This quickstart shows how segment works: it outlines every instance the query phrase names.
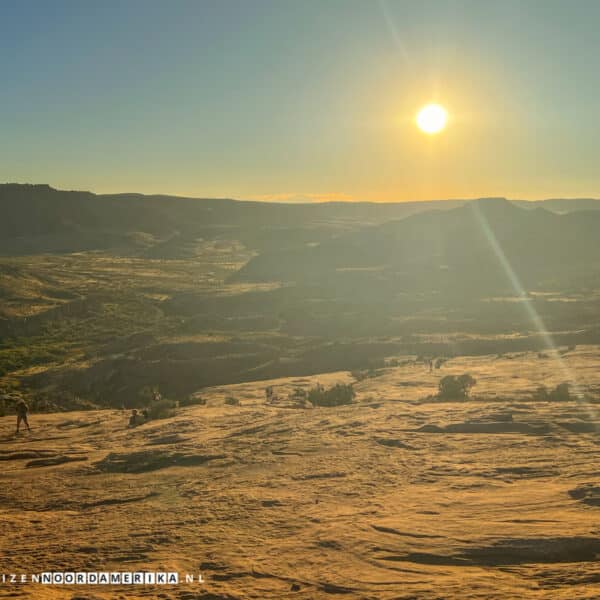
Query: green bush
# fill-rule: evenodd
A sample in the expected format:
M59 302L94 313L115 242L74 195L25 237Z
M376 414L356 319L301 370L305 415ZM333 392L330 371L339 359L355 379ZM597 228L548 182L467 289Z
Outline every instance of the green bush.
M352 384L338 384L328 389L325 389L321 387L312 388L308 393L308 400L315 406L323 406L328 407L351 404L356 394L355 393Z
M546 386L542 385L537 388L534 394L535 399L540 400L561 402L570 401L572 398L570 390L570 384L566 382L558 384L553 390L548 390Z
M182 407L202 405L203 407L207 402L206 398L199 397L195 397L190 395L183 398L179 400L179 406Z
M464 374L459 376L451 375L447 375L441 379L438 386L439 390L437 398L441 400L463 400L467 399L471 388L476 384L476 380L469 374Z
M569 383L564 382L557 385L549 394L550 400L555 401L567 401L571 400L570 387Z
M168 418L174 416L175 412L175 407L173 402L169 400L165 399L161 399L150 404L148 408L148 415L150 420Z
M228 405L232 406L236 406L240 405L240 403L239 399L236 398L231 396L229 396L225 398L225 404Z

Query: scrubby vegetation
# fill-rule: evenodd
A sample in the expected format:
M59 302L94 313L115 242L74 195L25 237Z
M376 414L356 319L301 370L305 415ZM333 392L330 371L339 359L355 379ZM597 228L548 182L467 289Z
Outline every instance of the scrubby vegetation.
M175 403L171 400L165 399L161 399L151 403L148 408L148 416L150 420L161 419L168 418L174 416L175 412Z
M204 406L207 402L206 398L192 395L189 395L179 400L179 407L198 406Z
M569 401L573 399L571 392L571 387L568 382L564 382L557 385L552 389L550 390L545 386L538 387L534 395L535 399L539 400L561 402Z
M515 352L544 352L547 344L541 335L529 333L532 327L519 299L495 295L501 278L491 276L487 292L478 276L468 294L446 272L414 270L412 262L405 265L412 278L397 277L398 269L415 244L382 253L368 250L403 238L393 235L375 236L355 210L364 211L368 222L387 222L382 207L355 206L340 222L341 206L301 209L302 218L293 224L265 205L228 205L218 201L186 204L177 215L170 210L150 220L148 198L113 199L127 213L115 238L93 220L86 224L95 235L68 224L84 216L77 207L83 198L70 197L50 239L30 224L20 204L30 196L39 196L44 207L63 195L46 187L5 187L7 206L22 215L20 234L7 224L0 264L0 388L18 389L31 405L59 409L86 407L142 408L150 401L139 394L147 386L155 386L185 406L188 397L204 387L337 371L350 371L357 381L378 376L385 367L402 366L409 355L425 368L443 366L444 356L495 354L511 358ZM579 344L600 343L596 287L600 280L586 277L584 283L569 279L527 299L546 324L562 353L572 354ZM337 254L337 244L368 239L358 252ZM383 270L360 265L383 256L400 260ZM104 211L105 203L86 196L95 210ZM301 261L323 252L324 264ZM182 218L187 213L204 215L198 222ZM260 211L260 219L248 222L249 212ZM399 222L384 226L382 233L403 225ZM323 273L320 269L331 257L337 257ZM569 303L552 301L567 294ZM298 267L299 279L287 277ZM336 261L351 263L340 269ZM457 272L469 277L469 268ZM515 220L525 215L512 211Z
M468 398L470 390L476 383L476 380L470 375L466 373L458 376L452 375L443 376L438 385L439 390L437 395L437 399L450 401L455 400L464 400Z
M355 392L353 388L352 384L336 384L336 385L328 389L318 386L309 390L308 395L308 400L315 406L329 407L343 405L351 404L355 396Z

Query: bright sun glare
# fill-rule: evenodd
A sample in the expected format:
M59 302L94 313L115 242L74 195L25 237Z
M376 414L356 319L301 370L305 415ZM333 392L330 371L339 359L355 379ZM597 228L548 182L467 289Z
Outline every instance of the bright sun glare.
M420 130L428 134L437 134L445 128L447 120L447 112L440 104L429 104L420 109L416 117L416 123Z

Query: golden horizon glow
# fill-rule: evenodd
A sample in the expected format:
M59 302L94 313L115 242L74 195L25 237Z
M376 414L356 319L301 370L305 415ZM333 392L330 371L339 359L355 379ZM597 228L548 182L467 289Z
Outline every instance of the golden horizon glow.
M426 105L419 110L416 117L416 124L421 131L429 135L437 134L445 128L448 116L445 108L438 104L432 103Z

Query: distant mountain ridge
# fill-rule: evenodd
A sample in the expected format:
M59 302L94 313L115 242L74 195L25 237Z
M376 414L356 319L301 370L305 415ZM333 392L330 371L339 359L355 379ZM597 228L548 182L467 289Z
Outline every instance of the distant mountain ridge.
M124 194L97 195L87 191L61 191L44 184L0 184L0 255L33 254L43 252L58 253L91 250L114 250L122 252L146 253L157 258L176 256L193 240L200 238L238 239L247 246L260 252L323 242L366 226L374 226L432 210L449 210L462 206L467 200L448 200L392 203L336 202L293 204L225 199L202 199L160 195ZM514 201L523 208L547 207L556 212L600 208L600 201L591 199L551 200L534 202Z
M433 210L345 234L314 247L300 247L277 253L264 253L252 259L234 276L233 280L250 282L285 281L300 283L329 283L344 286L349 279L354 280L354 286L380 288L384 283L396 291L430 291L483 294L506 292L519 293L519 286L529 289L545 282L564 284L578 277L591 277L600 274L600 211L578 211L561 215L539 207L528 211L504 199L482 199L445 211Z
M159 195L123 194L97 195L90 192L57 190L47 185L0 184L0 253L9 254L48 252L65 252L134 247L137 233L149 234L157 244L178 235L182 241L199 237L226 237L240 239L251 247L264 248L266 231L282 241L318 241L337 229L352 228L370 223L379 223L433 207L449 207L461 205L462 201L442 201L424 204L417 202L397 204L351 203L328 203L292 204L224 199L201 199Z

